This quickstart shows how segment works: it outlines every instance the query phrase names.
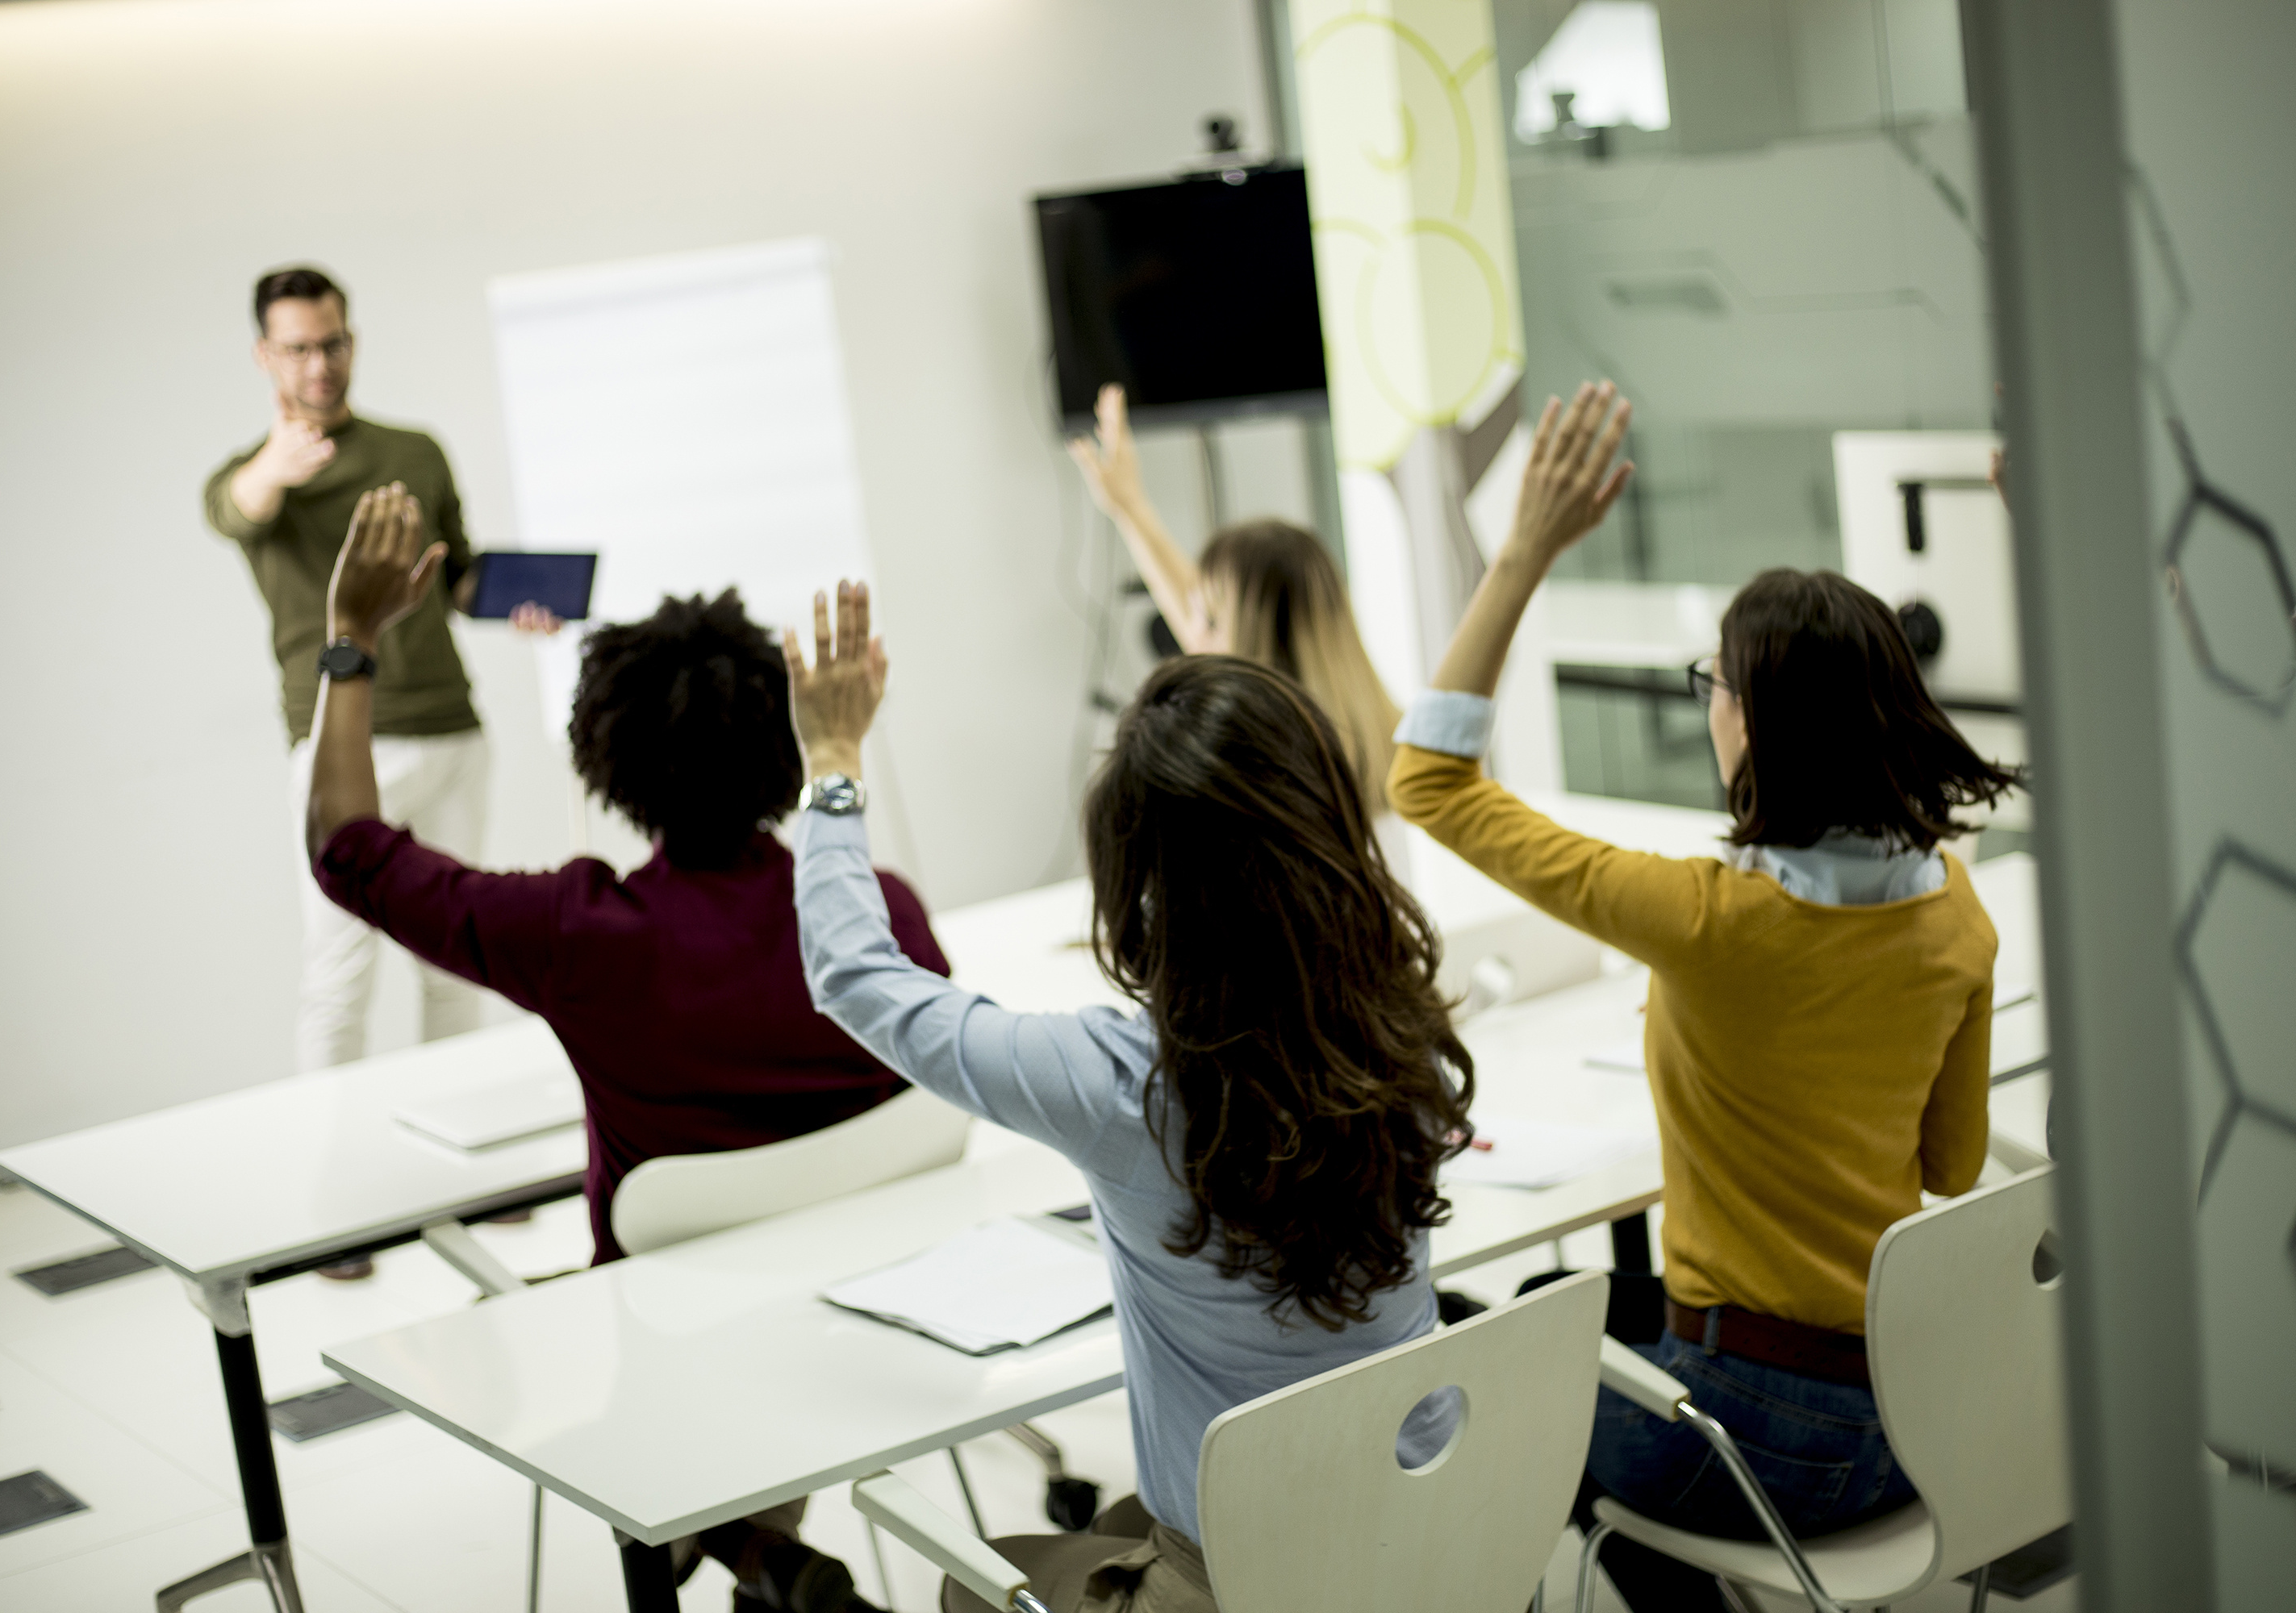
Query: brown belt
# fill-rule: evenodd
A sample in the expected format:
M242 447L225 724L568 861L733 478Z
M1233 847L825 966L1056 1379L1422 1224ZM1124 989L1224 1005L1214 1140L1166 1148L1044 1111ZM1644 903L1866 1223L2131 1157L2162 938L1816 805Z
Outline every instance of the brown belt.
M1864 1338L1800 1324L1724 1305L1703 1310L1683 1306L1668 1296L1665 1306L1667 1327L1674 1334L1712 1353L1717 1350L1809 1377L1860 1387L1871 1387Z

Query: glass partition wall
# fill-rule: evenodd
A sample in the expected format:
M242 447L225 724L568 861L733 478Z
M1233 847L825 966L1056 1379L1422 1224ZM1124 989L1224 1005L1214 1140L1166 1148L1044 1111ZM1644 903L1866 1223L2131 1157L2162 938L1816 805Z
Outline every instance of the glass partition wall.
M1558 718L1565 788L1708 807L1720 803L1704 722L1678 675L1733 590L1767 566L1844 569L1836 432L1984 433L1995 424L1972 144L1955 0L1494 0L1517 243L1529 400L1608 375L1636 402L1633 490L1606 526L1562 562L1555 602ZM1633 606L1622 589L1650 589L1665 627L1640 655L1617 643L1574 651L1573 622ZM1974 743L2014 759L2024 753L2013 697L1955 711ZM2014 813L1984 838L1987 854L2018 843Z

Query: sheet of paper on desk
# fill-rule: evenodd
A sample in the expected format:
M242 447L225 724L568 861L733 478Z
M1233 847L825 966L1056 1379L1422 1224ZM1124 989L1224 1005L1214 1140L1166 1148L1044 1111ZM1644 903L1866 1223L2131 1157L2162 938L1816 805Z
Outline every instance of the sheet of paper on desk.
M430 1099L397 1112L394 1117L400 1124L468 1152L580 1123L586 1111L579 1083L570 1072L560 1071L527 1077Z
M1657 1146L1655 1127L1581 1126L1503 1115L1476 1115L1474 1118L1475 1143L1441 1168L1444 1182L1542 1188L1558 1185Z
M1083 1238L1036 1218L1005 1217L985 1224L898 1264L836 1284L822 1295L828 1302L923 1334L966 1353L978 1355L1032 1344L1110 1309L1113 1293L1103 1257Z
M1641 1036L1593 1051L1585 1056L1584 1063L1595 1069L1638 1074L1645 1073L1644 1045Z

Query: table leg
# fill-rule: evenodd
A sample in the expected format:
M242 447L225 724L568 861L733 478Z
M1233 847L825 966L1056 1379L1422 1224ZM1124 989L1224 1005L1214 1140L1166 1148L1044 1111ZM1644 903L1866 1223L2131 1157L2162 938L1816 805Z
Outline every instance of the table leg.
M251 1331L230 1332L218 1324L215 1335L251 1544L250 1551L161 1590L157 1596L158 1613L175 1613L193 1599L242 1581L258 1580L266 1585L277 1613L302 1613L299 1591L292 1568L282 1494Z
M1647 1211L1613 1220L1610 1224L1613 1270L1622 1273L1650 1273L1652 1270L1650 1242L1650 1227Z
M628 1613L678 1613L678 1598L670 1545L647 1546L616 1529L615 1536L620 1553Z

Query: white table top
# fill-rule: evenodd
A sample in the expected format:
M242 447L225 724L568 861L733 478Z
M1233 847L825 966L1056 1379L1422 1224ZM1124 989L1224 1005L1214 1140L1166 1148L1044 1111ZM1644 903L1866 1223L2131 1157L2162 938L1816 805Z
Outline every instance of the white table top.
M143 1254L194 1281L224 1281L399 1236L439 1218L516 1200L554 1183L578 1179L587 1165L584 1129L578 1126L469 1153L422 1136L391 1119L393 1112L418 1100L515 1077L570 1069L557 1039L539 1019L529 1019L253 1087L5 1150L0 1167Z
M333 1368L651 1544L673 1539L1119 1387L1122 1365L1113 1322L1099 1322L1029 1348L979 1358L827 1306L816 1295L831 1281L889 1264L993 1215L1057 1208L1083 1200L1081 1176L1050 1150L1018 1142L987 1157L596 1269L453 1314L332 1347L324 1355ZM1587 1054L1638 1036L1647 976L1634 970L1478 1015L1462 1030L1478 1064L1479 1107L1581 1125L1650 1125L1652 1108L1643 1077L1589 1068ZM1047 1010L1113 999L1080 947L1087 898L1076 881L949 914L942 937L959 974L1015 1007ZM1657 1149L1542 1192L1463 1183L1447 1189L1455 1216L1433 1235L1433 1270L1440 1276L1655 1204L1661 1186ZM2003 936L2004 970L2036 957L2030 863L2006 858L1982 866L1978 882ZM1711 847L1710 816L1604 802L1588 816L1631 844L1618 820L1651 814L1638 839L1683 856ZM1997 1036L1996 1068L2023 1047Z
M1031 1347L980 1358L825 1305L816 1295L834 1279L887 1265L994 1215L1058 1208L1084 1200L1080 1174L1048 1149L1013 1141L992 1155L603 1267L462 1312L328 1349L324 1358L336 1370L650 1543L659 1543L1119 1387L1123 1370L1113 1322L1098 1322ZM1587 1070L1584 1052L1634 1033L1645 982L1621 976L1481 1015L1467 1031L1492 1101L1579 1123L1649 1123L1650 1105L1642 1078ZM1433 1267L1439 1275L1646 1208L1660 1195L1656 1150L1578 1181L1539 1192L1474 1185L1450 1188L1456 1215L1433 1238Z
M978 1358L829 1305L816 1297L829 1281L893 1262L959 1229L998 1215L1061 1208L1085 1197L1078 1173L1052 1150L1029 1144L563 1279L452 1314L327 1349L324 1357L335 1370L581 1505L644 1543L657 1544L1119 1387L1123 1369L1114 1322L1103 1319L1023 1350Z

